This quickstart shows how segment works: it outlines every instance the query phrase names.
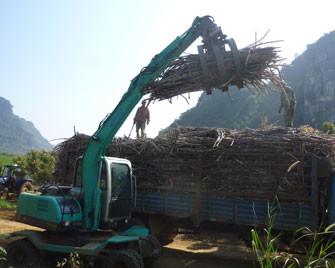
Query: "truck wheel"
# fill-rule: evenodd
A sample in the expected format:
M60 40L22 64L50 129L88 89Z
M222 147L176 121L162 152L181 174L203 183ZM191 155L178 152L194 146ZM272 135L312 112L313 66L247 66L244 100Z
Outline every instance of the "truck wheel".
M30 267L39 267L40 255L38 251L33 245L32 243L25 239L21 239L10 243L7 247L6 250L7 252L6 263L5 267L13 267L17 268Z
M31 192L33 190L33 186L31 182L27 181L23 183L20 189L20 193L25 192Z
M172 242L177 233L174 227L174 223L166 217L162 217L155 215L150 215L148 223L150 229L150 233L156 236L160 243L160 244L164 246Z
M143 268L144 266L143 259L138 252L134 250L129 249L127 250L111 250L109 254L105 259L103 263L102 268Z
M160 254L161 254L162 247L160 242L155 236L151 235L150 237L150 241L153 248L153 250L158 250L159 252L159 254L157 256L153 257L145 257L144 259L144 263L145 267L149 267L158 259Z
M161 244L161 245L165 246L169 244L173 241L176 236L176 232L171 230L165 230L167 231L163 231L157 234L156 235L156 236L158 240Z

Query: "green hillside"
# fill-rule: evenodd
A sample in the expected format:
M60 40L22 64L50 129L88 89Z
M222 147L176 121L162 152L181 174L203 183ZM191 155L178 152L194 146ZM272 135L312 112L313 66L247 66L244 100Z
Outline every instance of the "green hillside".
M9 101L1 97L0 98L0 153L15 154L25 153L33 149L43 149L48 150L52 148L52 147L45 138L43 138L39 131L34 127L33 123L30 122L13 114L12 107Z
M294 60L291 64L283 69L283 75L288 84L292 87L296 94L297 104L294 126L298 126L308 124L314 127L320 127L324 121L335 122L335 31L325 35L315 43L308 46L305 52ZM238 90L235 88L230 88L229 95L216 90L212 95L202 94L196 106L183 114L171 126L198 126L236 128L246 128L244 127L256 128L260 127L263 119L267 118L268 124L283 125L283 118L278 112L280 104L279 92L275 91L268 95L255 96L245 89Z

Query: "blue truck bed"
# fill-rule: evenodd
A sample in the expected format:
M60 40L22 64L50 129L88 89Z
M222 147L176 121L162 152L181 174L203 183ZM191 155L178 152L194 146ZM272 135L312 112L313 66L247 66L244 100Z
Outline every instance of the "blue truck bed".
M310 200L306 202L282 202L276 201L246 199L221 196L203 192L201 194L197 193L174 191L156 191L141 189L138 190L136 209L136 213L152 214L172 217L177 219L197 217L201 221L213 221L225 223L231 223L250 226L257 225L261 226L266 224L270 211L274 220L274 228L282 230L295 230L300 227L305 226L316 229L321 221L329 223L335 223L335 176L331 178L331 188L329 192L327 211L322 211L319 207L319 198L318 179L316 173L312 171L312 183L310 196Z

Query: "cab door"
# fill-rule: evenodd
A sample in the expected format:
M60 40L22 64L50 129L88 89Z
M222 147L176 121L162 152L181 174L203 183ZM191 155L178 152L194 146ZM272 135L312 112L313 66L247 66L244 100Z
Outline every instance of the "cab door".
M122 219L130 217L131 213L132 203L132 195L131 174L130 167L126 164L122 163L118 163L113 162L110 163L111 177L111 195L109 211L109 219Z

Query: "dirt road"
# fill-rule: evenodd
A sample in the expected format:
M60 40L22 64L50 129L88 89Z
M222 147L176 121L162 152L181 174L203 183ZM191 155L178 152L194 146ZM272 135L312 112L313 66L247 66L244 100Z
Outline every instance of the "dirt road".
M152 267L155 268L198 268L202 267L211 268L244 268L253 267L250 261L251 256L250 249L244 246L243 242L239 241L234 234L224 234L203 233L195 235L178 235L173 242L163 248L162 255ZM15 221L15 210L0 210L0 245L5 246L7 242L7 238L10 233L21 230L28 229L40 230L41 229L20 223Z

